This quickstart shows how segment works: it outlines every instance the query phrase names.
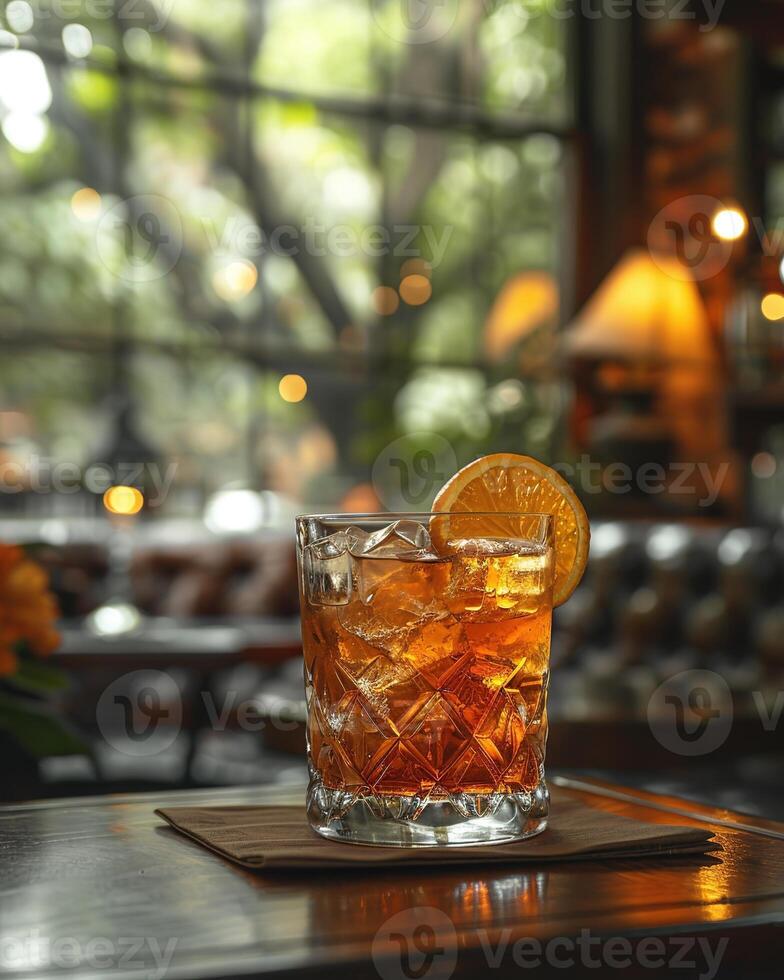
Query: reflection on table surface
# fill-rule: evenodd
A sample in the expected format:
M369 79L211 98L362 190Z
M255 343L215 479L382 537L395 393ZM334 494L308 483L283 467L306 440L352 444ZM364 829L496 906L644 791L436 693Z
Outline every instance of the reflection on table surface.
M234 866L163 825L153 812L157 806L216 804L295 803L302 799L302 789L228 789L35 803L0 809L0 917L5 937L26 960L0 963L0 975L14 976L28 969L43 977L53 965L51 950L30 944L30 936L74 939L84 977L103 975L88 962L88 945L96 937L145 937L139 956L154 964L154 951L171 949L172 965L187 976L225 976L253 969L261 973L289 967L317 970L334 963L368 961L376 935L391 916L415 917L424 909L437 909L446 915L461 950L477 950L486 936L541 937L578 935L581 929L610 935L661 934L687 926L697 930L730 927L751 916L770 922L784 922L784 832L780 826L746 819L748 829L727 825L728 815L660 797L666 809L653 809L623 791L618 798L599 794L575 787L587 806L597 806L653 822L711 824L725 850L713 855L673 859L596 861L533 867L462 868L372 872L259 874Z

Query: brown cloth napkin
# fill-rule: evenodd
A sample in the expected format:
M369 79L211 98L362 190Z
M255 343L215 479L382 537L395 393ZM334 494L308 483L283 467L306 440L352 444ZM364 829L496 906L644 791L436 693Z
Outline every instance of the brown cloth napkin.
M179 807L155 811L174 828L221 855L248 868L269 870L334 868L352 866L402 866L519 863L700 854L720 848L711 841L712 832L699 828L648 824L588 806L584 799L555 789L547 828L541 835L516 843L452 848L400 848L355 845L324 839L310 829L303 806L257 806Z

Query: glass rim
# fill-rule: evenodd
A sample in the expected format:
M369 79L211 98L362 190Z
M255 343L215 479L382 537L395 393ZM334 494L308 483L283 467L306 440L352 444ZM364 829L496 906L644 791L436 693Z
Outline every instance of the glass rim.
M455 517L464 518L471 517L504 518L518 519L522 518L553 519L554 515L550 513L519 511L446 511L441 512L423 511L421 512L387 512L302 514L295 517L295 521L307 521L314 520L344 522L356 520L371 520L384 521L429 519L435 517Z

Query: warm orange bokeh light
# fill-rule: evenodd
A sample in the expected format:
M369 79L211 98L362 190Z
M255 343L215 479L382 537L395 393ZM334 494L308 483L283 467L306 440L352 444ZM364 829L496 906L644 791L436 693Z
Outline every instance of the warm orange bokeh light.
M720 209L714 216L712 222L712 230L719 239L726 242L734 242L744 236L748 228L748 221L743 211L734 207Z
M353 487L344 494L339 503L338 508L341 513L376 513L384 510L383 505L371 483L361 483Z
M784 295L777 293L769 293L762 299L761 306L761 310L764 317L770 321L776 321L784 319Z
M378 286L373 292L371 297L373 308L377 315L382 316L388 316L394 314L397 310L399 306L399 298L395 289L387 286Z
M399 289L401 298L409 305L414 306L419 306L425 304L430 298L432 294L432 287L430 281L425 275L415 274L406 277L401 283Z
M279 392L282 399L287 402L292 403L301 402L306 396L308 388L306 380L301 376L297 374L289 374L282 377L279 383Z
M254 263L244 260L229 263L216 271L212 278L213 288L219 297L228 302L239 300L248 295L254 288L258 280L258 270Z
M84 187L74 193L71 199L71 209L74 215L81 221L88 222L93 220L99 216L102 206L102 199L100 194L94 189L90 187Z
M409 276L416 275L424 276L426 278L430 279L432 274L432 268L429 262L421 258L413 258L405 261L402 265L400 271L400 279L402 280Z
M103 497L104 506L112 514L127 516L136 514L141 510L144 504L144 498L142 494L136 487L118 485L108 488Z

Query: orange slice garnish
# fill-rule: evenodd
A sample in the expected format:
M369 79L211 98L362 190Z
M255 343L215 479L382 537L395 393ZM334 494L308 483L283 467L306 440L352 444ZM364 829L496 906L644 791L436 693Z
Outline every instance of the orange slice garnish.
M431 537L437 550L445 551L449 540L473 538L485 533L488 537L520 538L521 521L504 515L551 515L553 519L555 559L553 605L560 605L570 597L583 575L587 562L590 539L590 527L585 510L569 484L553 469L530 457L506 453L499 453L483 457L469 464L452 477L439 492L432 507L433 512L455 514L447 520L431 521Z

